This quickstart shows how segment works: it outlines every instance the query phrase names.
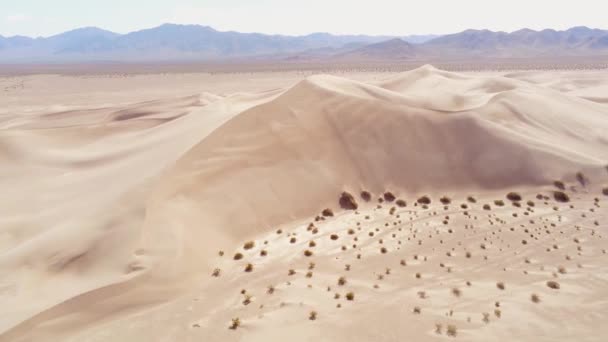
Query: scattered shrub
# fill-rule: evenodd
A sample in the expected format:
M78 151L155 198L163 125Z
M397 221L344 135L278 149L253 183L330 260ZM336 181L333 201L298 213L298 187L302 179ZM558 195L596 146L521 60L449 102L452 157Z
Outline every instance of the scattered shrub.
M337 282L339 286L344 286L346 283L347 282L345 277L341 277L337 280L339 281Z
M215 277L219 277L221 273L221 270L219 268L215 268L213 272L212 271L212 276Z
M507 199L511 201L518 202L516 201L521 201L522 199L521 195L515 192L509 192L506 196Z
M367 191L362 191L360 194L361 197L364 201L369 202L371 199L371 194Z
M255 242L253 241L248 241L250 242L246 242L243 247L246 250L252 249L255 245Z
M398 207L406 207L406 203L403 199L399 199L395 202ZM608 195L608 188L606 188L606 193L604 194Z
M452 294L457 297L460 297L462 293L460 289L456 288L452 288Z
M311 311L309 314L309 320L316 320L317 316L317 312L315 311Z
M325 217L333 217L334 215L333 210L329 208L327 208L322 211L322 215Z
M504 206L504 201L500 200L495 200L494 203L497 206Z
M331 234L330 237L331 240L336 240L338 239L338 235L336 234Z
M587 183L587 179L586 178L582 172L577 172L576 177L577 180L581 186L585 187Z
M488 204L484 204L483 207L484 210L491 210L491 206Z
M347 192L343 192L339 200L339 205L340 203L341 208L348 210L355 210L359 207L355 199L351 194Z
M451 203L451 199L446 196L444 196L440 198L440 202L445 205L447 205Z
M560 289L560 286L558 282L554 281L547 281L547 283L546 283L549 288L554 289Z
M556 191L553 193L555 201L566 203L564 202L569 202L570 200L569 196L565 193L561 191Z
M553 184L554 184L554 186L560 190L565 190L565 184L561 181L556 180Z
M245 272L251 272L253 270L253 266L250 262L249 264L247 264L245 268Z
M455 325L448 325L447 328L446 332L448 336L452 337L456 337L457 335L457 329Z
M413 313L416 314L421 314L421 308L417 306L415 306L413 310Z
M477 202L475 198L472 196L468 196L467 199L467 201L471 203L475 203Z
M235 260L241 260L243 258L243 254L241 253L236 253L233 258Z
M505 289L505 286L503 282L498 282L496 285L498 289L503 290Z
M241 322L239 318L233 318L232 321L231 326L229 328L233 330L236 330L241 324Z
M309 250L305 250L304 253L305 256L308 257L312 256L313 254L313 252Z
M384 200L388 202L392 202L397 198L390 192L385 192L383 196Z
M354 296L355 297L353 292L348 292L345 296L347 300L352 301L354 300Z
M423 196L417 199L417 203L427 205L429 205L431 202L430 198L427 196Z
M603 195L608 196L608 187L606 187L602 189L602 193Z
M531 301L535 303L539 303L540 301L540 297L536 294L532 294L531 297Z

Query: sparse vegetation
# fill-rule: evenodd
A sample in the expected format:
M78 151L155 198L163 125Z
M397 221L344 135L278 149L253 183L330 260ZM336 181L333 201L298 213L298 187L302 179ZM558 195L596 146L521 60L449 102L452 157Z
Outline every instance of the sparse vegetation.
M239 318L237 317L232 319L232 322L229 328L233 330L236 330L240 325L241 327L241 322Z
M556 191L553 193L555 201L566 203L564 202L569 202L570 200L569 196L565 193L561 191Z
M446 334L451 337L456 337L457 335L457 329L455 325L448 325L447 327Z
M417 199L417 203L425 205L429 205L431 203L431 199L427 196L426 195Z
M505 284L502 282L498 282L496 285L498 289L503 290L505 289Z
M343 192L339 200L339 204L341 208L348 210L355 210L359 207L355 199L351 194L347 192Z
M307 257L311 257L313 254L313 252L309 250L305 250L304 253L305 256Z
M317 318L317 312L315 311L311 311L309 314L309 320L316 320Z
M385 192L383 196L384 200L388 202L391 202L395 201L396 198L393 193L389 192Z
M553 181L555 182L553 183L556 188L563 191L564 189L565 191L565 184L561 181L555 180L557 181Z
M554 289L560 289L560 286L558 282L551 280L552 281L547 281L547 283L546 283L549 288Z
M413 310L413 313L416 314L421 314L421 308L417 306L415 306Z
M235 260L241 260L243 258L243 254L239 252L240 253L236 253L233 258Z
M346 283L347 282L345 277L341 277L337 280L339 281L337 282L339 286L344 286Z
M255 245L255 242L253 241L248 241L250 242L246 242L243 247L246 250L252 249Z
M325 217L333 217L334 215L333 210L329 208L327 208L322 211L322 215Z
M531 301L535 303L539 303L540 301L540 297L536 294L532 294L531 297Z
M367 191L362 191L360 194L361 197L364 201L369 202L371 199L371 194Z
M447 205L451 203L451 199L446 196L444 196L440 198L440 202L445 205Z
M353 301L355 296L353 292L348 292L345 296L348 301Z
M215 277L219 277L221 273L221 270L219 268L215 268L213 272L212 271L212 276Z
M520 194L515 192L509 192L506 196L507 199L511 201L517 202L522 200L522 198Z
M253 268L253 265L250 263L248 263L245 268L244 271L247 272L252 272Z
M406 201L402 199L398 199L395 203L398 207L406 207ZM608 188L606 188L606 195L608 195Z

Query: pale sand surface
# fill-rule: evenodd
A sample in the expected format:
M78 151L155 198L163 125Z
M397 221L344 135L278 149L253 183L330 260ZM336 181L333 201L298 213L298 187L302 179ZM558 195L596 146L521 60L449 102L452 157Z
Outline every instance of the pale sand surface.
M449 73L427 66L405 73L343 72L315 76L308 72L115 75L35 75L0 77L0 341L423 341L430 340L493 341L606 341L608 337L608 195L601 192L608 184L608 71L590 71ZM360 206L357 211L341 209L338 200L343 191L351 192ZM555 180L564 181L570 202L554 200ZM377 199L388 191L407 202L405 207ZM517 207L504 196L513 190L524 198ZM335 216L314 220L324 208L332 208ZM426 208L415 200L425 194L432 200ZM363 189L373 194L370 203L359 197ZM229 330L232 318L240 318L240 327ZM256 242L251 250L242 248L246 241ZM449 205L440 203L442 195L451 198ZM548 287L548 281L559 283L559 290Z

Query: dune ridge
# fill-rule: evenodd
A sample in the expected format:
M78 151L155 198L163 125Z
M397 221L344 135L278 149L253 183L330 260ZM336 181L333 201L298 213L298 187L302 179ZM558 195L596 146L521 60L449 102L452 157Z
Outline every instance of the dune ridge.
M9 194L24 193L22 199L3 200L0 270L6 276L0 286L0 299L12 309L0 318L0 341L81 340L90 335L103 340L103 328L124 319L138 321L160 303L179 302L184 294L205 288L219 250L229 253L244 240L272 234L277 227L299 226L326 208L338 209L337 198L344 190L356 195L365 190L376 196L390 190L412 205L416 198L427 193L436 203L441 195L494 194L516 189L547 191L555 179L576 185L577 172L592 180L592 190L608 178L605 167L608 160L608 108L602 104L512 77L459 75L426 66L380 82L364 83L327 75L309 77L290 88L261 93L218 96L211 94L143 103L123 108L106 108L15 119L3 122L4 133L0 137L0 159L5 166L3 185ZM271 328L261 325L251 340L274 336ZM223 307L219 300L202 295L211 313ZM304 341L310 331L299 326ZM209 337L220 338L212 328ZM134 338L125 331L121 338Z

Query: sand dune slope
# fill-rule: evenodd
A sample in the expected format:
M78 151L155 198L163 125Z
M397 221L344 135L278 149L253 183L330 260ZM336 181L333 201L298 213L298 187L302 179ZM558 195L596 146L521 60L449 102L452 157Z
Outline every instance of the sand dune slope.
M1 183L5 193L0 199L0 298L5 308L0 316L0 341L209 340L359 340L396 341L412 335L422 339L445 338L455 325L466 340L484 341L515 336L517 340L553 340L559 336L599 342L608 332L599 327L594 335L579 336L608 316L606 253L601 240L606 233L608 218L599 208L608 204L601 187L608 182L608 106L558 90L511 77L473 77L450 73L427 66L372 85L327 75L312 76L285 90L220 97L209 94L137 104L126 108L104 108L4 120L0 137ZM337 199L344 190L354 194L361 206L358 212L342 212ZM408 203L398 208L387 193L383 204L368 203L358 195L363 190L372 192L374 201L388 190ZM574 206L554 200L552 182L564 181ZM336 216L316 220L321 233L312 236L309 224L325 208L332 208ZM567 273L561 296L541 284ZM562 305L580 295L582 308L597 313L577 317L576 310ZM335 284L338 277L347 273L356 301L345 299L346 287ZM535 204L511 205L504 194L514 190ZM532 322L528 327L516 326L516 318L501 319L500 303L508 303L504 311ZM574 318L568 335L561 335L552 319ZM246 248L244 261L231 258L245 240L255 240L255 248ZM545 306L529 306L531 291L539 294ZM233 317L241 317L244 325L233 331L226 328ZM281 288L278 294L263 301L268 284ZM429 195L432 204L413 204L421 195ZM318 244L308 257L303 251L318 237ZM495 290L500 280L509 283L508 291ZM254 303L240 303L253 290ZM407 266L415 265L394 275L388 270ZM534 259L534 268L526 266L522 259ZM318 311L319 319L309 320L310 311ZM423 314L412 313L413 308L424 306ZM488 325L486 311L497 323ZM569 273L555 270L564 263ZM416 272L426 275L416 283ZM465 198L474 193L476 203ZM242 272L251 262L252 272ZM218 277L209 276L218 267Z

